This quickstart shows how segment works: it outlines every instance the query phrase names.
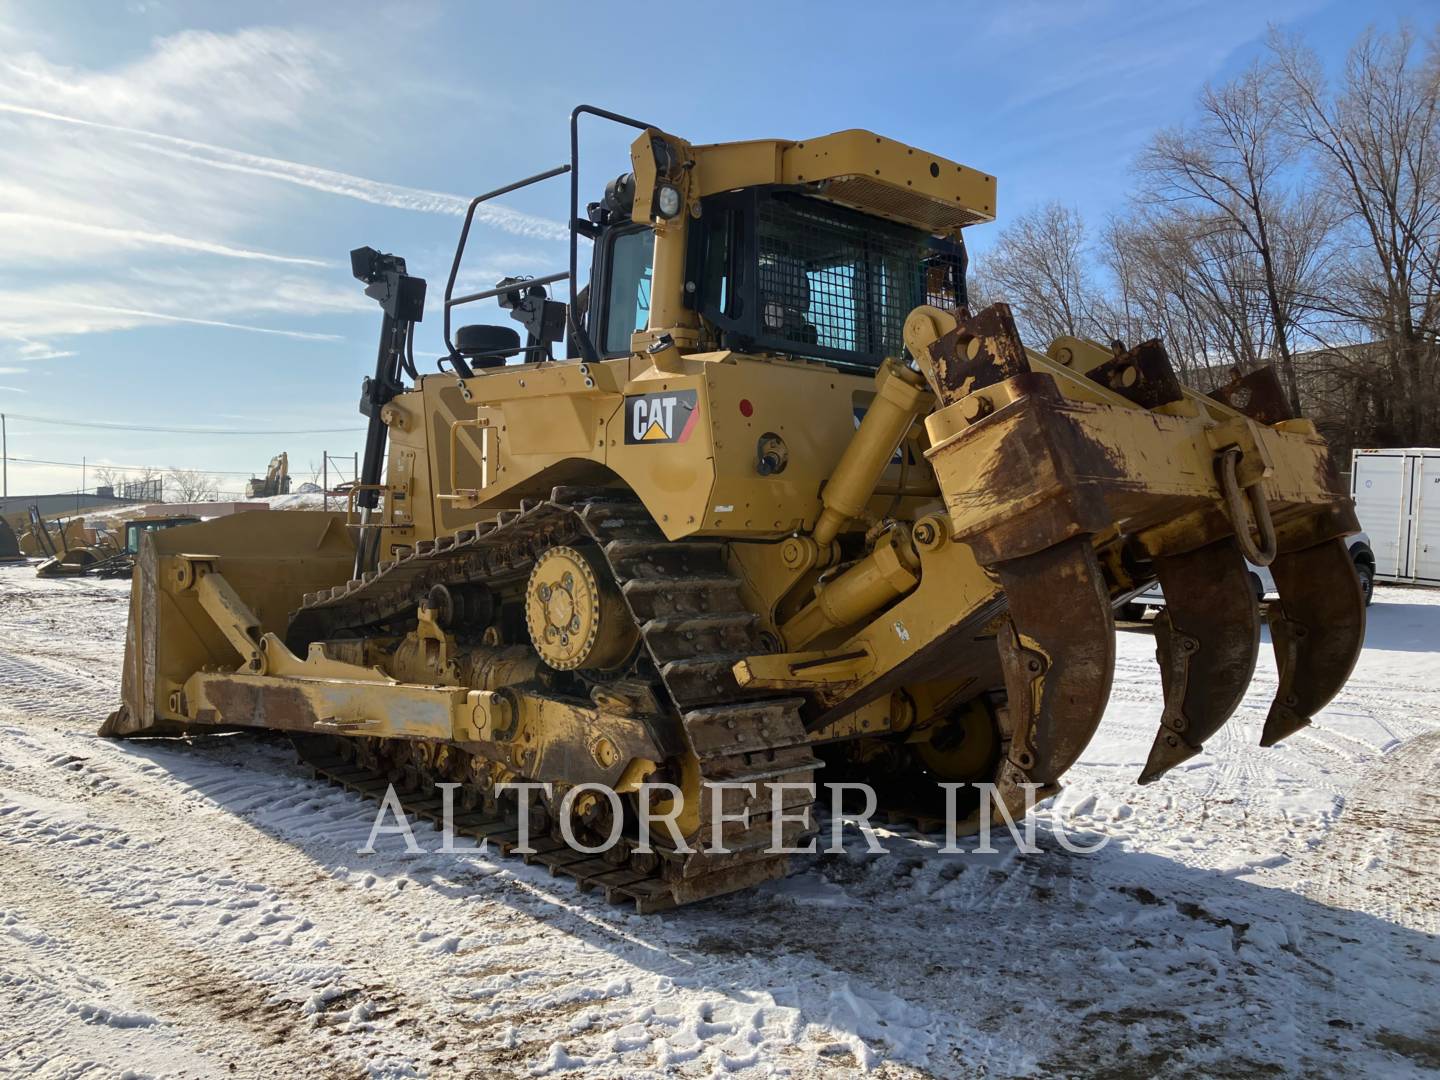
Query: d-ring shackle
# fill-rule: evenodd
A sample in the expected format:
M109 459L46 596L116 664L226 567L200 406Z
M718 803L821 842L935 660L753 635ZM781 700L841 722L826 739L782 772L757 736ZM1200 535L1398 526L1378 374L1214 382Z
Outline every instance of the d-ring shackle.
M1255 566L1266 567L1272 563L1277 553L1277 543L1273 523L1261 483L1257 482L1243 489L1243 495L1238 481L1237 468L1242 456L1241 449L1231 446L1220 452L1218 463L1219 478L1226 503L1227 513L1244 557ZM1259 539L1258 547L1251 533L1249 519L1252 514ZM1247 515L1246 500L1251 508Z

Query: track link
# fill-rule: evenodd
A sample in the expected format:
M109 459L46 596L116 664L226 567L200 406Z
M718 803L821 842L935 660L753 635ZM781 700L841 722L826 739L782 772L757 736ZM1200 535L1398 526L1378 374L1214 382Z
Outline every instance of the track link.
M645 869L628 863L634 858L628 851L622 861L572 849L561 836L544 833L529 836L523 844L515 821L498 809L471 811L456 810L451 817L455 837L469 837L506 856L517 856L527 864L545 866L553 876L573 878L581 892L600 891L608 903L633 903L638 913L648 914L673 908L678 904L728 892L779 875L775 868L753 862L731 869L713 871L718 880L707 882L697 877L678 898L674 881L668 880L659 864ZM324 752L297 739L297 750L317 778L378 803L395 783L391 775ZM396 791L407 817L425 820L442 829L444 823L443 802L438 796L408 797Z
M718 835L708 819L689 841L697 854L669 856L648 874L573 851L552 836L549 850L525 856L615 899L633 899L641 912L702 899L784 875L789 858L766 852L775 836L773 809L778 805L788 817L778 835L790 847L814 832L809 786L822 763L813 755L799 711L803 698L745 692L733 678L735 661L764 651L756 616L745 608L721 542L666 540L642 504L626 494L594 489L556 488L548 500L532 500L496 519L430 542L420 541L410 553L340 587L307 595L291 623L291 647L408 617L433 585L512 582L525 576L543 551L556 544L592 541L600 549L640 631L645 654L674 710L687 744L700 761L703 808L718 800L727 815L749 810L749 823L723 822ZM366 795L381 797L392 778L336 757L306 758L320 776ZM468 822L471 833L506 852L514 849L513 824L498 814ZM439 816L439 801L414 805L417 816ZM725 857L704 854L713 845L734 853ZM789 821L805 809L805 821Z

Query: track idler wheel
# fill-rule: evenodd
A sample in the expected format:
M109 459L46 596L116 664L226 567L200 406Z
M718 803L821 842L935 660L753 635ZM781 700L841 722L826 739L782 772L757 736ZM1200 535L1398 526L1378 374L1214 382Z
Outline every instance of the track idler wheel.
M1271 564L1280 602L1272 607L1268 618L1279 671L1278 689L1263 728L1260 746L1270 747L1311 722L1313 715L1331 701L1348 679L1364 643L1365 611L1363 592L1344 538L1335 538L1296 552L1278 555Z
M1196 755L1237 709L1252 678L1261 636L1257 600L1249 572L1234 536L1192 551L1153 559L1166 604L1155 624L1158 663L1161 669L1165 704L1160 726L1139 782L1152 783L1170 769Z
M995 567L1009 603L1009 617L997 636L1010 713L1011 740L1007 760L1000 764L998 787L1008 804L1013 789L1022 783L1042 784L1041 799L1058 791L1058 779L1080 756L1097 728L1108 701L1115 659L1115 627L1107 589L1089 537L1081 536L1034 554L999 563Z

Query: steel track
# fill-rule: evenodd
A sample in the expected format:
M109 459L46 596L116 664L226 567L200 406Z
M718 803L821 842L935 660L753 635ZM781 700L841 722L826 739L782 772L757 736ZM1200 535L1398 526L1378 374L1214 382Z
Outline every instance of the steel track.
M654 867L637 866L633 855L619 865L571 850L556 836L545 839L549 849L524 856L618 900L633 900L642 912L699 900L784 875L789 858L765 852L772 842L772 806L777 803L792 815L811 803L805 792L771 785L810 785L820 761L814 757L798 710L804 699L743 690L732 672L735 661L764 651L757 618L740 600L740 581L727 567L723 543L666 539L642 505L630 495L594 489L556 488L549 499L528 501L496 519L414 547L413 552L341 587L307 595L291 622L291 647L339 635L355 635L411 614L433 585L502 584L523 578L542 552L555 544L592 542L599 547L641 633L645 672L653 668L689 746L701 763L702 805L708 807L713 784L754 785L753 797L732 789L722 794L727 812L752 811L748 826L728 821L717 836L708 823L689 842L695 848L722 847L732 855L645 857ZM395 776L336 756L305 756L319 776L365 795L381 796ZM490 801L490 808L455 828L508 852L514 850L513 825ZM438 798L405 804L407 811L431 820L440 813ZM810 823L786 823L780 837L790 846L814 830Z

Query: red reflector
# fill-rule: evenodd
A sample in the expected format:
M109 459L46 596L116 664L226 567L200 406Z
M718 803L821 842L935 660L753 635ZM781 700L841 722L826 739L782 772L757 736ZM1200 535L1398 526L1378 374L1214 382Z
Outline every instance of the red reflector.
M748 418L753 415L753 404L747 399L741 399L739 403L739 409L742 415Z

